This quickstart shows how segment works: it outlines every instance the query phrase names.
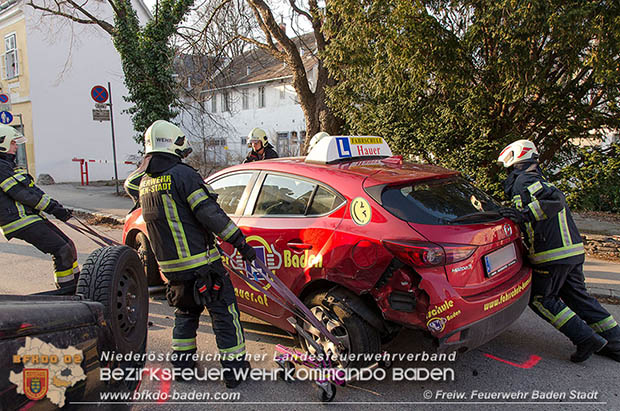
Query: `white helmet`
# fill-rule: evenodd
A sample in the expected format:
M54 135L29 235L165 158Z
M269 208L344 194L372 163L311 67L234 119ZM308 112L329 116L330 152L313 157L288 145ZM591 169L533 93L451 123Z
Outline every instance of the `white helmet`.
M528 140L519 140L512 143L503 149L500 154L497 161L502 164L507 168L521 162L532 159L534 156L538 157L538 152L534 143Z
M265 146L267 145L268 141L267 135L266 134L264 130L260 128L253 128L249 133L247 139L248 137L248 147L250 147L252 142L260 142Z
M188 156L192 150L186 137L179 127L165 120L156 120L145 132L145 154L157 152L169 153L184 158Z
M311 139L309 143L308 150L308 152L310 152L322 138L327 137L330 135L326 132L322 131L317 133L311 138Z
M26 138L13 127L9 125L4 124L0 124L0 152L5 152L9 151L11 142L14 141L18 144L22 144L26 142Z

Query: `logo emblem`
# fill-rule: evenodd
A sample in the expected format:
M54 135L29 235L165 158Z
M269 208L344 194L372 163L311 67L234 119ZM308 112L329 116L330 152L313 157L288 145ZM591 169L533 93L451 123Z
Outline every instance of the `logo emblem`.
M24 393L28 399L35 400L35 401L44 398L48 390L48 369L24 369L23 373Z
M439 333L445 329L445 325L447 321L445 318L441 317L433 317L435 318L431 318L427 323L427 326L430 331Z
M508 238L509 237L513 234L512 228L509 224L505 224L503 227L504 232Z
M362 226L367 224L371 221L372 211L370 205L367 200L361 197L356 197L351 203L350 210L351 216L354 222L358 225Z

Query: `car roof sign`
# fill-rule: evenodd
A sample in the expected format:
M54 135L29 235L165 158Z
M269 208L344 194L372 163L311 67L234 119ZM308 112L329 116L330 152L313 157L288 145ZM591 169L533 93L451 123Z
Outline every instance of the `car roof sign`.
M349 160L364 158L383 158L392 156L392 152L390 148L382 137L374 136L329 136L321 139L306 157L305 162L328 164Z

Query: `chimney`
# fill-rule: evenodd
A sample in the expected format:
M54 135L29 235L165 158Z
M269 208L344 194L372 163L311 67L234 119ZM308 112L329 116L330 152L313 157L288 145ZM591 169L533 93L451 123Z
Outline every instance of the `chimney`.
M279 25L280 29L286 33L286 25L283 20L283 15L281 15L281 21Z

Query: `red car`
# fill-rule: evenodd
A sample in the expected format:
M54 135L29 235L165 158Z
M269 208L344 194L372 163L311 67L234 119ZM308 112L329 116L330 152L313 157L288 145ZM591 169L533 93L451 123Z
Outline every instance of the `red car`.
M523 248L518 227L497 213L498 204L489 196L473 186L454 171L435 166L403 162L401 157L394 156L382 137L324 137L306 157L273 159L229 167L207 178L207 182L218 195L218 203L241 229L261 260L298 295L342 342L347 352L380 352L381 343L389 341L402 326L426 329L435 341L440 352L473 349L498 335L519 317L529 301L531 271L522 260ZM287 320L290 314L253 287L236 276L232 277L241 310L289 332L294 332ZM159 273L146 236L145 226L139 208L128 217L124 230L124 242L140 251L151 281L159 280ZM232 257L224 262L250 276L258 275L247 270L240 255L226 242L222 248ZM309 331L330 351L334 348L310 326Z

